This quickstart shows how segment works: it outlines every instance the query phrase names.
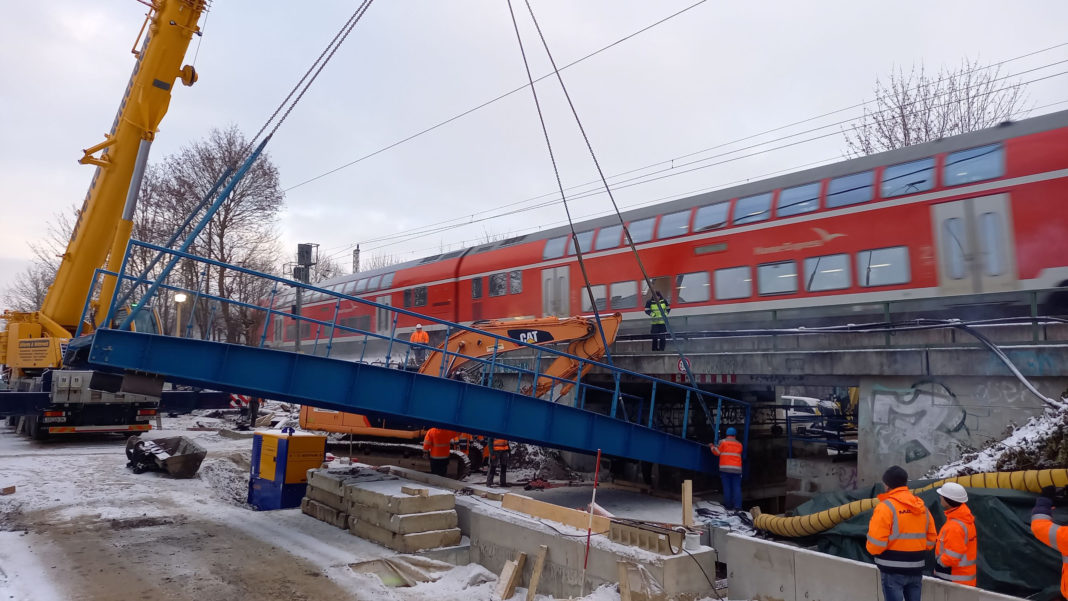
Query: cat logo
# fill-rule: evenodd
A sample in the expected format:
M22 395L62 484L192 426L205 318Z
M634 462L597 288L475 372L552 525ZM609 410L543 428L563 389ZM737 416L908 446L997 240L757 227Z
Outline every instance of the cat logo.
M555 340L550 332L543 330L522 330L516 329L507 331L508 337L512 339L517 340L523 343L532 344L538 344Z

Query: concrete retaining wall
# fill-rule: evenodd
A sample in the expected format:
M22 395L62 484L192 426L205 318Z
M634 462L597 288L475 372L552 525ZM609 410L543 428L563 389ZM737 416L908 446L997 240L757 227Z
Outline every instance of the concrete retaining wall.
M874 565L836 557L783 544L732 534L721 533L714 533L713 540L719 542L721 557L727 565L730 598L760 601L855 601L863 599L883 601L878 572ZM946 582L930 577L924 577L922 599L926 601L1012 601L1018 598Z

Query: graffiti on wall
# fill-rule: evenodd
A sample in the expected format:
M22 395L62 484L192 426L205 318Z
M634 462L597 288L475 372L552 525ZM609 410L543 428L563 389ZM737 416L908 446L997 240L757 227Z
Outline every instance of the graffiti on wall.
M948 386L936 380L921 380L906 388L889 388L877 384L872 387L872 421L878 454L883 456L903 454L905 463L920 461L932 455L954 455L959 442L969 439L970 433L967 424L968 412Z

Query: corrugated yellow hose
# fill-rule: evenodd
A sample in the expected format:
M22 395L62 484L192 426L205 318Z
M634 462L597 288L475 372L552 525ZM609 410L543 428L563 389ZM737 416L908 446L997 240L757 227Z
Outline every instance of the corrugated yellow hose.
M806 516L782 517L763 514L754 516L754 525L759 529L771 532L777 535L789 537L800 537L822 532L865 511L872 509L879 501L876 497L856 501ZM1043 487L1050 486L1062 487L1068 485L1068 469L1048 469L978 474L949 478L937 481L911 491L918 493L938 487L947 482L956 482L967 488L991 488L1010 489L1027 492L1038 493Z

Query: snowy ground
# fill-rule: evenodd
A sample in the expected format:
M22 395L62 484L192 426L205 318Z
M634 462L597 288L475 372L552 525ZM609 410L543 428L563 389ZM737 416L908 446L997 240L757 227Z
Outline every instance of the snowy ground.
M9 428L0 428L0 486L17 485L15 494L0 497L0 598L14 601L105 600L191 600L200 601L244 599L356 599L366 601L492 600L497 576L476 565L456 567L439 575L436 581L402 589L383 586L376 576L353 572L351 564L396 555L388 550L292 510L257 512L244 505L252 438L229 438L209 428L225 425L227 417L184 416L164 419L164 430L145 434L146 438L184 434L208 449L208 455L195 479L179 480L157 473L134 474L126 465L122 438L109 436L36 442L14 435ZM614 601L620 597L614 587L591 592L586 601ZM514 598L525 598L525 590L518 589ZM604 499L611 510L611 496Z

